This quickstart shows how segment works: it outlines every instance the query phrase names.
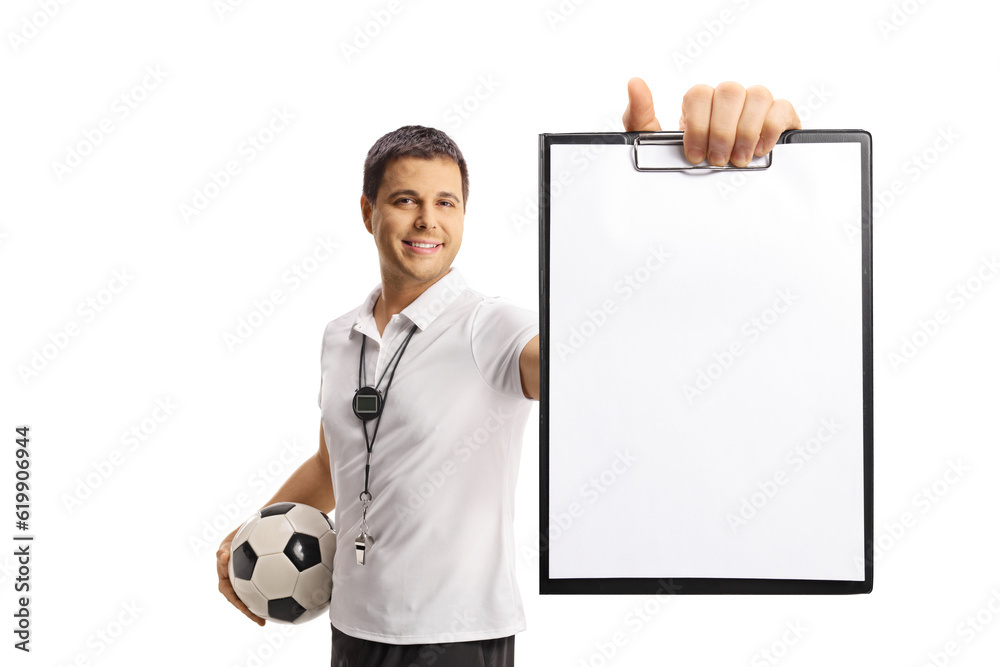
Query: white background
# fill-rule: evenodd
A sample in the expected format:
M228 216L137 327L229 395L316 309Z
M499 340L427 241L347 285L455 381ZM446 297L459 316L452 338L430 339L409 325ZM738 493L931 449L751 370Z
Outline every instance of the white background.
M695 83L761 84L796 105L805 128L860 128L872 133L874 162L876 540L880 543L873 594L853 597L544 597L537 595L537 409L527 425L517 503L518 571L529 627L516 638L519 665L768 665L883 664L982 664L1000 649L1000 579L996 525L998 280L982 263L1000 251L995 208L996 7L988 3L847 2L843 3L504 3L418 2L390 3L244 2L225 13L211 0L163 3L10 1L3 5L0 54L0 288L3 328L1 512L4 663L45 665L328 664L329 627L320 620L286 633L286 626L252 624L218 594L214 560L218 539L268 499L318 442L319 339L327 321L358 305L379 278L376 251L358 213L363 159L379 136L407 123L436 126L457 140L470 165L471 189L462 249L455 263L476 289L537 309L537 133L620 130L628 78L641 75L651 85L663 129L676 129L681 97ZM32 654L13 650L14 426L32 427ZM242 168L200 214L186 221L180 212L230 159ZM276 289L284 298L244 342L231 350L224 339ZM276 108L295 116L251 161L239 146L268 124ZM301 284L282 279L316 252L319 238L338 245ZM111 129L68 174L53 168L103 126ZM50 354L37 374L24 378L20 369L45 349ZM374 36L350 58L343 52L367 27ZM159 400L176 406L162 423L151 422ZM933 336L914 335L937 313L943 317ZM117 270L129 278L119 293L105 292ZM111 296L92 318L79 304ZM915 338L920 345L901 364L893 361ZM956 299L959 285L979 289L971 299ZM141 90L148 67L165 73ZM967 471L944 482L951 461ZM121 95L135 95L125 118ZM141 441L122 436L147 426Z

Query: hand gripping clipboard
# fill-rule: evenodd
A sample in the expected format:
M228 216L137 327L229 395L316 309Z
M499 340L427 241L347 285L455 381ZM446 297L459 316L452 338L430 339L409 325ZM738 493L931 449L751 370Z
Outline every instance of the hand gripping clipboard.
M539 134L539 209L541 386L540 417L540 592L544 594L848 594L873 590L872 243L871 135L863 130L785 130L772 152L743 168L690 165L683 157L682 132Z

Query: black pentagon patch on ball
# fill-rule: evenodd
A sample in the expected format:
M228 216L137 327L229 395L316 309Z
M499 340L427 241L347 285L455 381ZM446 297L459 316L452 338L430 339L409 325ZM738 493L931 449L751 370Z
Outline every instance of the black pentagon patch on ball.
M297 569L299 573L322 562L318 538L314 536L296 532L290 538L283 551L287 558Z
M234 573L237 578L245 580L250 580L257 561L257 555L248 541L243 543L232 553L232 561Z
M292 623L307 610L292 597L290 597L268 600L268 616L275 619Z
M259 513L261 517L266 517L276 515L281 515L285 514L293 508L295 504L291 502L280 502L261 509Z

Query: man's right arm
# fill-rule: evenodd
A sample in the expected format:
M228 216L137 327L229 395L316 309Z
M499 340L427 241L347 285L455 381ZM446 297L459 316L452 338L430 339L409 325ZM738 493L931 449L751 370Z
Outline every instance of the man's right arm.
M318 451L296 469L268 502L264 506L280 502L296 502L309 505L329 514L334 510L335 503L328 450L321 420L319 446ZM228 577L228 563L231 543L240 526L224 538L217 553L217 567L219 579L219 590L230 602L246 615L260 625L264 625L264 619L252 613L237 596Z

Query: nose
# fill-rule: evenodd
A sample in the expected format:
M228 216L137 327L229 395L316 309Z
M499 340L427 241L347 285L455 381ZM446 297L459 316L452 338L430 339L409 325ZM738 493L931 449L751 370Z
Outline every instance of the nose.
M421 205L418 215L415 221L415 225L422 228L433 228L435 225L435 210L432 202Z

